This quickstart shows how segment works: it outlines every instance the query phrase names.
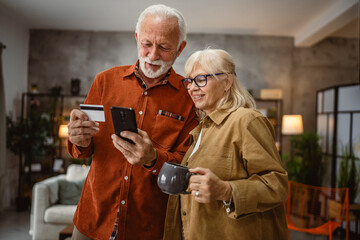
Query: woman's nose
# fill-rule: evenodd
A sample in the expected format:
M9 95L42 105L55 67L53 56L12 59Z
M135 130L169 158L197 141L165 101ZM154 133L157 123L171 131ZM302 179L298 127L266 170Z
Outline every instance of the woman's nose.
M194 90L195 88L195 90L199 89L199 88L195 82L195 80L192 81L192 82L188 84L189 91L190 90Z

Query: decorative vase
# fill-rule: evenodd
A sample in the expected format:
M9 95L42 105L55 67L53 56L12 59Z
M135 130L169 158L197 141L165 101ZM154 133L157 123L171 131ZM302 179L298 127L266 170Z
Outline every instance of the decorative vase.
M74 79L71 79L71 94L74 95L79 95L80 89L80 79L76 78L72 78Z
M34 93L38 93L39 92L38 89L38 85L36 84L32 84L31 87L31 92Z

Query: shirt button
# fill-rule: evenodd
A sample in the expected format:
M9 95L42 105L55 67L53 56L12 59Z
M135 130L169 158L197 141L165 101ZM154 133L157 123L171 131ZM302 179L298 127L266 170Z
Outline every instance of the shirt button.
M122 199L121 204L124 205L125 203L124 199L123 201Z
M156 170L151 171L154 173L155 173L158 171Z
M210 126L207 124L206 123L205 128L208 128Z
M182 214L184 215L182 216L186 216L186 212L184 210Z
M144 93L144 95L147 95L148 94L146 90Z
M142 115L144 113L141 111L139 111L139 114Z
M128 180L128 176L125 176L124 179L127 180Z

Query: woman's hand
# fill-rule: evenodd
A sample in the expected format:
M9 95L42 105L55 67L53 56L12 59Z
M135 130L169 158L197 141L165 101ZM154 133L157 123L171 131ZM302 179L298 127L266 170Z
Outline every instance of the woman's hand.
M189 188L192 190L192 194L195 198L195 200L201 203L209 203L213 201L220 200L229 201L231 196L231 185L226 181L224 181L219 178L210 170L205 168L197 167L188 171L198 174L191 176Z

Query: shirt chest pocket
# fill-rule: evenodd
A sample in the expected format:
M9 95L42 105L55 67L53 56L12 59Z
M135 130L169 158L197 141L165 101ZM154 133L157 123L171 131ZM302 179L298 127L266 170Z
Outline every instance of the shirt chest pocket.
M178 138L184 126L184 121L179 120L165 116L161 115L157 115L152 129L152 133L151 137L153 142L157 145L165 150L170 150L173 146Z

